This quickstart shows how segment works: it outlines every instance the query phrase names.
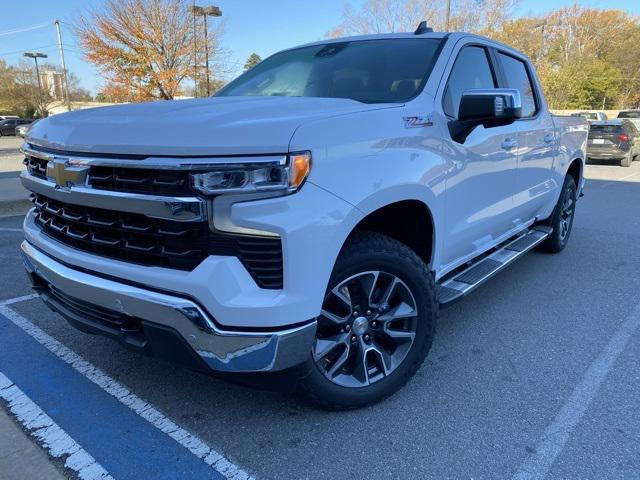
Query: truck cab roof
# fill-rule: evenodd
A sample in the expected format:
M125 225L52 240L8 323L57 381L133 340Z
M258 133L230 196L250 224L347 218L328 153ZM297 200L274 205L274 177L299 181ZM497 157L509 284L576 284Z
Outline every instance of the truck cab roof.
M421 39L427 38L436 39L451 39L454 43L463 38L473 38L494 44L498 48L526 58L524 53L498 41L476 34L464 32L430 32L421 34L417 34L413 32L398 32L396 33L382 33L352 36L332 38L300 45L283 50L284 51L298 48L311 46L345 42L398 39L412 39L410 38Z

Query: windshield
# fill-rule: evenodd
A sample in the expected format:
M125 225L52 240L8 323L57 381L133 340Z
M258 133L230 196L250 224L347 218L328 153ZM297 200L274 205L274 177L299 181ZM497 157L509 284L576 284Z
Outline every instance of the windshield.
M277 53L242 75L218 92L216 96L278 96L347 98L366 103L396 103L408 101L421 91L436 60L441 39L390 39L344 42L304 47Z
M618 114L618 118L625 118L640 119L640 111L634 112L636 111L632 112L631 111L629 112L621 112Z

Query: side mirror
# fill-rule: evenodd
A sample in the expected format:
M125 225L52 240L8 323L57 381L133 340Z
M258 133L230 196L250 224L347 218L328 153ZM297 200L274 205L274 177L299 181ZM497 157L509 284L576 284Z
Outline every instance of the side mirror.
M458 119L449 122L449 128L452 138L459 143L463 143L474 128L480 125L489 128L509 124L522 117L522 104L520 92L515 89L471 89L464 92L461 99L458 112Z

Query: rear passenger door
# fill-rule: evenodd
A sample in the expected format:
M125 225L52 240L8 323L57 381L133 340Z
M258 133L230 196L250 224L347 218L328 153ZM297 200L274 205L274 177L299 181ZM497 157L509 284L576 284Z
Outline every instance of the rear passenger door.
M517 170L514 197L514 209L517 214L516 223L521 224L529 222L545 212L551 203L555 203L555 196L550 194L560 188L555 179L553 173L556 146L558 143L555 137L554 126L550 113L543 107L540 93L528 62L510 53L498 51L497 56L500 65L501 77L501 86L519 90L522 100L522 118L516 122L518 129Z
M442 247L441 274L489 249L502 237L513 229L513 198L517 163L517 128L514 124L492 128L476 127L468 136L463 144L453 141L447 126L448 122L457 118L460 100L464 91L472 89L489 89L498 87L498 77L490 46L475 42L464 45L453 55L454 63L445 70L444 82L441 87L443 122L443 156L447 168L445 199L445 231L442 236L444 243Z

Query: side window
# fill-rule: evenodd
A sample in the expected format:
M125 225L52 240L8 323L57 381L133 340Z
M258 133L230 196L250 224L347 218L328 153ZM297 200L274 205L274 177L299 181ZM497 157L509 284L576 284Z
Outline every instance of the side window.
M507 87L519 90L522 98L522 117L533 117L537 111L537 106L536 99L530 76L527 68L524 62L504 53L499 53L500 58L506 79Z
M482 47L474 46L463 47L456 59L448 80L443 102L443 108L445 113L449 116L457 118L459 106L463 92L470 89L487 88L496 88L496 82L489 61L486 49Z

